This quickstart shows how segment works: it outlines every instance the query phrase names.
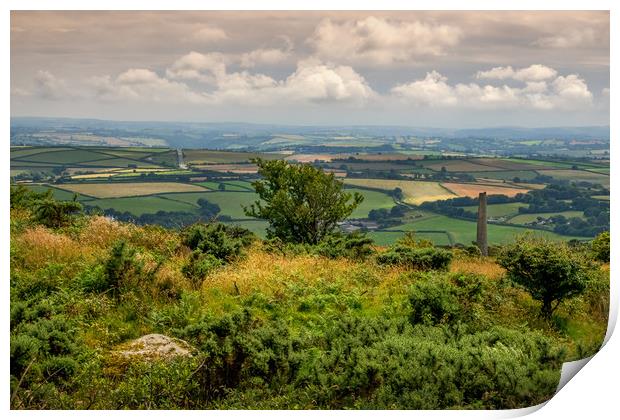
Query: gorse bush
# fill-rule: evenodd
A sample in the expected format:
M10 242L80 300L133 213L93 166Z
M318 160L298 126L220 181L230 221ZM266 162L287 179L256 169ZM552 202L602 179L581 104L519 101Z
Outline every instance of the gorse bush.
M210 273L214 270L223 265L222 260L211 254L205 254L199 251L193 251L187 264L182 267L182 273L191 280L195 285L199 285L202 280Z
M243 248L249 245L253 240L254 236L249 230L237 227L231 227L218 223L213 224L195 224L186 229L183 233L183 244L190 248L213 256L224 261L230 261L236 257L240 256Z
M397 265L404 266L411 269L428 270L432 269L439 270L443 270L447 269L452 258L452 254L450 251L437 248L413 248L409 246L401 245L397 245L377 256L377 263L385 265Z
M284 255L299 255L303 254L318 255L330 258L347 258L357 260L362 260L375 253L373 246L373 240L360 232L346 233L335 232L323 238L318 244L291 243L285 242L277 238L264 241L264 249L269 252L276 253L280 253Z
M610 262L610 236L609 232L603 232L596 237L592 242L591 246L593 254L595 259L602 262Z

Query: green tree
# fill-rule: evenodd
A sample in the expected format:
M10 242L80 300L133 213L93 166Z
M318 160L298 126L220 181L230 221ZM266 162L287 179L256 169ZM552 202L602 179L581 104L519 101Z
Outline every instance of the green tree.
M542 302L541 315L545 318L550 319L554 311L564 299L583 293L586 287L588 278L587 264L582 255L576 252L565 243L555 242L543 238L527 235L517 239L515 243L504 247L497 258L498 263L507 270L508 277L516 283L522 286L531 294L533 298Z
M290 164L282 160L266 161L259 158L252 161L258 165L258 172L264 178L252 184L260 198L254 204L244 208L246 215L267 220L270 224L267 232L268 238L278 238L287 242L316 244L335 230L338 222L346 219L363 200L363 196L357 192L353 194L345 192L343 183L337 180L333 174L326 174L320 169L307 164Z
M55 228L65 226L71 223L71 221L74 215L82 211L83 207L78 201L57 201L53 199L43 199L35 203L35 214L38 221L46 226Z
M594 256L597 260L604 262L610 262L610 236L609 232L602 232L593 240L591 245Z

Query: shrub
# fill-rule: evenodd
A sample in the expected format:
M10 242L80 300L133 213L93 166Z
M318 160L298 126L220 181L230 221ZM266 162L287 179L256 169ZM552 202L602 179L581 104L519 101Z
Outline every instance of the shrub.
M458 319L462 311L461 307L458 300L456 287L448 282L433 279L429 281L421 281L414 283L409 292L408 298L411 308L410 321L414 324L422 323L429 324L436 324L445 322L449 323Z
M218 223L212 224L195 224L186 229L183 233L183 244L194 250L204 253L210 254L219 259L226 261L230 261L234 258L240 255L243 248L251 243L254 236L249 230L238 227L231 227Z
M603 232L596 237L592 242L591 246L594 257L596 259L603 262L610 262L610 236L609 232Z
M34 207L36 220L47 227L56 228L70 225L75 215L81 212L83 208L80 202L74 201L57 201L53 199L46 199L35 202Z
M324 256L331 258L344 257L361 260L366 258L374 252L374 249L372 248L373 240L367 237L364 233L356 232L349 234L335 233L324 238L315 248L318 254Z
M432 269L443 270L447 269L452 259L452 253L446 250L435 248L413 248L401 245L396 245L387 251L377 256L377 263L384 265L401 265L412 269L427 270Z
M187 264L183 266L182 270L183 274L192 280L195 285L199 284L211 271L223 265L222 260L211 254L205 254L199 251L193 251Z
M533 298L542 302L541 315L548 320L557 307L563 300L580 294L585 290L588 279L587 267L583 257L568 247L566 243L554 242L538 237L522 236L514 244L504 247L497 259L498 263L507 270L508 278L523 287L531 294Z

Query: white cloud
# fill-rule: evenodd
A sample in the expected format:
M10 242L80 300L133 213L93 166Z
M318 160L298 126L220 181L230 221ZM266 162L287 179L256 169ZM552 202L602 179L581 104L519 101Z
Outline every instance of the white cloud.
M434 106L451 106L457 104L457 98L453 88L446 83L447 78L435 71L426 74L424 79L416 81L406 84L398 85L391 90L394 95L408 99L419 104Z
M512 79L520 81L540 81L550 79L556 76L558 72L554 69L540 64L534 64L528 67L515 70L510 66L504 67L495 67L486 71L478 71L475 75L477 79L496 79L501 80L508 79Z
M290 55L290 51L288 51L276 48L270 48L266 49L260 48L247 53L242 54L240 58L240 63L241 67L248 68L254 67L262 64L271 65L279 63L287 59Z
M225 31L220 28L212 26L206 25L192 34L194 39L203 43L211 43L225 40L229 38Z
M534 43L534 45L547 48L567 48L586 47L597 46L597 44L600 40L601 36L592 28L579 28L581 29L576 29L563 33L537 39Z
M218 77L226 72L226 64L229 59L229 57L221 53L215 52L203 54L193 51L175 61L166 71L167 77L172 79L187 80L194 80L206 83L214 83Z
M281 88L286 97L317 102L340 102L344 101L362 104L376 94L373 91L362 76L355 71L352 67L328 64L313 60L306 60L299 63L295 72L286 79Z
M415 22L396 21L372 17L361 20L349 20L341 22L335 22L329 19L325 19L316 27L313 35L308 41L320 58L331 60L346 61L367 66L384 66L396 63L410 62L419 56L434 56L443 55L447 49L458 44L462 36L460 28L448 25L441 25L415 21Z
M593 96L584 80L573 74L565 76L560 76L552 82L552 87L554 92L557 105L560 107L568 108L581 105L588 105L592 103Z
M249 52L241 54L239 57L240 66L244 68L251 68L260 65L272 65L280 63L290 57L293 49L293 43L289 37L285 36L278 37L286 44L281 48L259 48Z
M523 87L480 85L475 83L450 85L445 77L434 71L426 74L426 78L409 83L398 85L390 90L393 95L415 105L424 105L434 107L465 107L485 109L494 108L524 108L545 110L556 109L575 109L592 104L592 95L585 81L576 75L559 76L549 83L545 81L526 81ZM523 80L540 78L543 71L532 74L526 73ZM503 73L496 68L491 70L497 76ZM513 72L513 79L517 72Z
M36 73L34 80L35 86L35 93L40 96L47 99L59 99L72 96L64 80L58 78L48 71L41 70Z
M89 85L94 91L95 96L100 99L110 101L123 101L127 100L147 102L172 103L206 103L206 98L202 95L192 91L186 84L174 81L161 77L151 70L150 69L130 69L122 73L115 78L108 76L93 77L89 79Z

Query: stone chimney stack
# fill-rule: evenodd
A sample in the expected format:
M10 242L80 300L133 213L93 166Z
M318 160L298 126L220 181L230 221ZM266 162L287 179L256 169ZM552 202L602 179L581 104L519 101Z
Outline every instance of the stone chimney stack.
M483 256L488 256L487 224L487 201L486 192L480 192L479 195L479 206L478 210L477 233L477 244Z

